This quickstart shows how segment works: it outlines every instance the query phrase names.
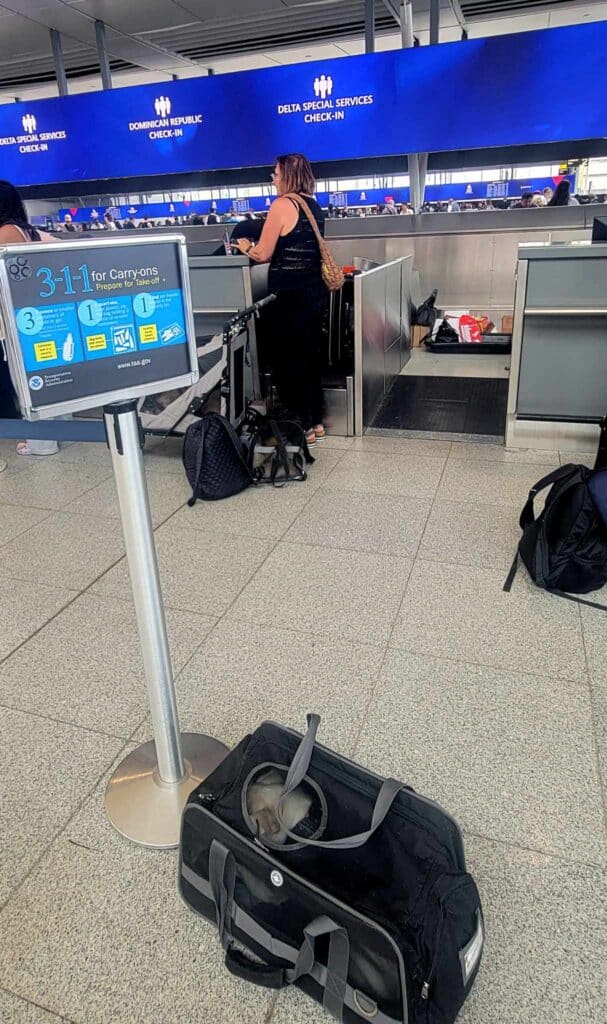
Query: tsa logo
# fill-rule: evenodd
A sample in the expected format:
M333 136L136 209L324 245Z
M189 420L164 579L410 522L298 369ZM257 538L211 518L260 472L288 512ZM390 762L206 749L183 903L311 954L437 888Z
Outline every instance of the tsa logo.
M29 381L29 386L32 391L40 391L44 387L44 383L43 379L39 376L32 376Z
M37 123L36 119L33 115L29 114L25 114L22 118L22 124L24 132L28 134L35 134L37 130Z
M154 104L154 108L157 116L164 119L170 116L171 112L171 100L165 96L156 97Z
M322 75L316 77L313 84L314 92L316 97L324 100L332 95L333 87L333 81L331 75L327 76L323 73Z

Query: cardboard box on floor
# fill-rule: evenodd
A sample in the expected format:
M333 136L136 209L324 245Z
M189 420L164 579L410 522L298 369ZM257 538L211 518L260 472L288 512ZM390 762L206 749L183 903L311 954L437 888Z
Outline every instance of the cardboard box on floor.
M430 333L428 327L415 325L411 329L411 348L424 347L422 344L423 339Z

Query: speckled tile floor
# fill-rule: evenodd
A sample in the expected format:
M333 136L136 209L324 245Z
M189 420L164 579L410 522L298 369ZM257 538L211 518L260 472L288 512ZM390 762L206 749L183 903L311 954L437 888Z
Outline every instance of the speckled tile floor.
M187 508L177 446L148 455L147 462L183 729L215 734L231 746L265 717L302 728L307 710L322 713L321 740L383 773L396 775L453 811L464 829L468 861L483 896L488 942L480 977L460 1017L461 1024L599 1024L607 1006L605 788L607 784L607 616L535 591L521 575L509 596L500 589L517 537L517 515L529 485L569 456L541 451L510 453L498 446L370 436L359 440L328 438L308 481L283 492L249 491L224 506ZM150 852L131 845L112 830L104 814L103 791L112 766L150 734L147 702L120 531L114 514L110 465L100 446L74 445L55 460L18 464L7 445L0 492L0 928L0 1024L196 1024L318 1024L331 1018L297 991L273 993L248 986L225 972L215 930L185 908L176 891L177 852Z

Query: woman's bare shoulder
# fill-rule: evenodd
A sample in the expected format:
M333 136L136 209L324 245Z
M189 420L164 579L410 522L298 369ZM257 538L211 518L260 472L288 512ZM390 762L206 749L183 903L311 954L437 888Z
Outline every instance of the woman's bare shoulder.
M11 224L0 227L0 244L9 244L15 242L23 242L24 238L22 232L14 225Z
M283 210L291 210L294 206L294 202L285 195L276 198L272 203L270 209Z

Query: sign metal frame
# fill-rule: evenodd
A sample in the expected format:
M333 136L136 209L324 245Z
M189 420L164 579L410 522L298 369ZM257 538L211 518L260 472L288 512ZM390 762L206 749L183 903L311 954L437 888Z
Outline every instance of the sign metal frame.
M26 419L35 420L62 416L95 408L132 398L136 398L194 384L199 378L195 331L186 243L184 236L179 234L151 235L133 238L114 237L79 240L75 242L22 243L0 247L0 306L3 315L8 359L11 373L21 409ZM57 253L63 250L73 255L75 251L94 252L99 248L147 246L151 245L176 246L180 276L190 369L188 373L138 385L132 385L112 390L33 408L22 349L20 344L10 276L7 269L7 258L23 254L32 256L36 253Z

